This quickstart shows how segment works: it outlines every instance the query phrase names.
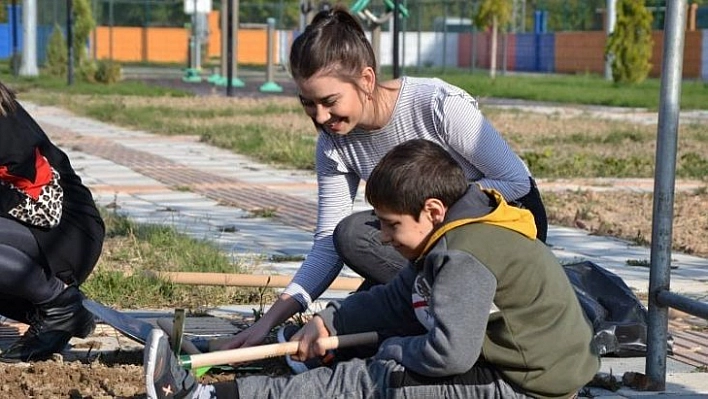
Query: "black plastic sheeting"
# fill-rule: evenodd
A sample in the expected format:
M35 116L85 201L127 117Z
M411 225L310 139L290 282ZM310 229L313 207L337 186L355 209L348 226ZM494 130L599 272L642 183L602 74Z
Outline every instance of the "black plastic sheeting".
M563 266L581 305L594 330L594 337L593 342L598 355L605 356L628 357L642 357L646 355L648 313L646 308L619 276L590 261L577 262ZM669 354L674 340L669 337Z

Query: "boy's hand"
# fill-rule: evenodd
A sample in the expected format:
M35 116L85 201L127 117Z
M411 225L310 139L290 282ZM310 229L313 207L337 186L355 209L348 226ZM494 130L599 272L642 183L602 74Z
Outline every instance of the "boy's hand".
M296 333L292 336L291 341L299 341L298 350L297 354L290 356L295 360L300 361L304 361L311 358L324 356L326 354L326 350L318 345L317 340L320 338L325 338L331 336L320 317L314 316L311 320Z

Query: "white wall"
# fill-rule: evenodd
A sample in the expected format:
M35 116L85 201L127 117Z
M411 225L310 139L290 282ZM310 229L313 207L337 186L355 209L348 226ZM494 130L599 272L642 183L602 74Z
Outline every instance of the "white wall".
M428 66L442 67L443 65L453 67L458 65L458 33L426 32L408 32L401 35L399 41L399 62L405 67ZM288 61L288 57L290 49L290 44L294 38L294 32L281 30L276 33L279 51L275 58L275 64L285 65ZM380 53L377 57L381 65L390 67L393 63L393 35L389 32L382 32ZM367 38L371 39L371 32L367 32Z
M442 65L456 67L458 64L458 33L447 33L446 35L441 32L408 32L401 35L399 39L399 61L402 66L432 66L441 67ZM379 57L381 65L390 66L393 64L393 36L391 32L383 32L381 39L381 47Z

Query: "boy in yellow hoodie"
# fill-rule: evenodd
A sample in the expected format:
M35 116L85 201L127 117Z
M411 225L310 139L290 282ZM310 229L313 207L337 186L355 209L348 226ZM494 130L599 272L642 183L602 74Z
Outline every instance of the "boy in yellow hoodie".
M546 245L537 239L532 213L508 205L499 193L469 184L457 162L440 146L427 140L412 140L396 146L378 163L366 185L366 197L381 222L381 238L412 262L390 283L356 293L340 302L331 303L292 337L299 342L297 361L326 354L314 341L325 336L377 331L382 337L377 353L370 359L354 359L287 377L246 377L229 384L200 385L177 365L162 331L155 330L146 345L145 362L148 396L152 398L180 397L161 394L168 392L190 398L271 398L313 397L432 398L569 398L593 377L599 367L599 357L591 351L592 329L587 321L563 269Z

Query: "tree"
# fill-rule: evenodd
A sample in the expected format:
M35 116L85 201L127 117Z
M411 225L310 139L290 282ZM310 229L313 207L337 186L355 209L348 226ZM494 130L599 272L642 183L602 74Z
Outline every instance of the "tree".
M91 33L96 26L89 0L74 0L72 4L72 10L73 14L72 19L73 23L72 28L72 40L73 62L78 68L78 72L83 79L89 81L94 81L97 68L95 62L88 57L87 46Z
M49 75L59 77L65 76L67 72L67 62L68 58L67 51L67 47L64 35L60 26L55 24L51 35L49 41L46 52L46 63L45 70Z
M491 27L492 38L491 43L491 52L490 77L494 78L496 73L497 45L497 33L500 26L505 27L509 24L512 16L513 5L511 0L482 0L479 8L474 18L474 23L481 29L485 29Z
M617 83L639 83L646 79L651 69L650 60L653 46L652 33L652 16L645 6L643 0L618 0L616 5L617 15L615 27L608 40L605 51L605 56L610 57L613 80Z

